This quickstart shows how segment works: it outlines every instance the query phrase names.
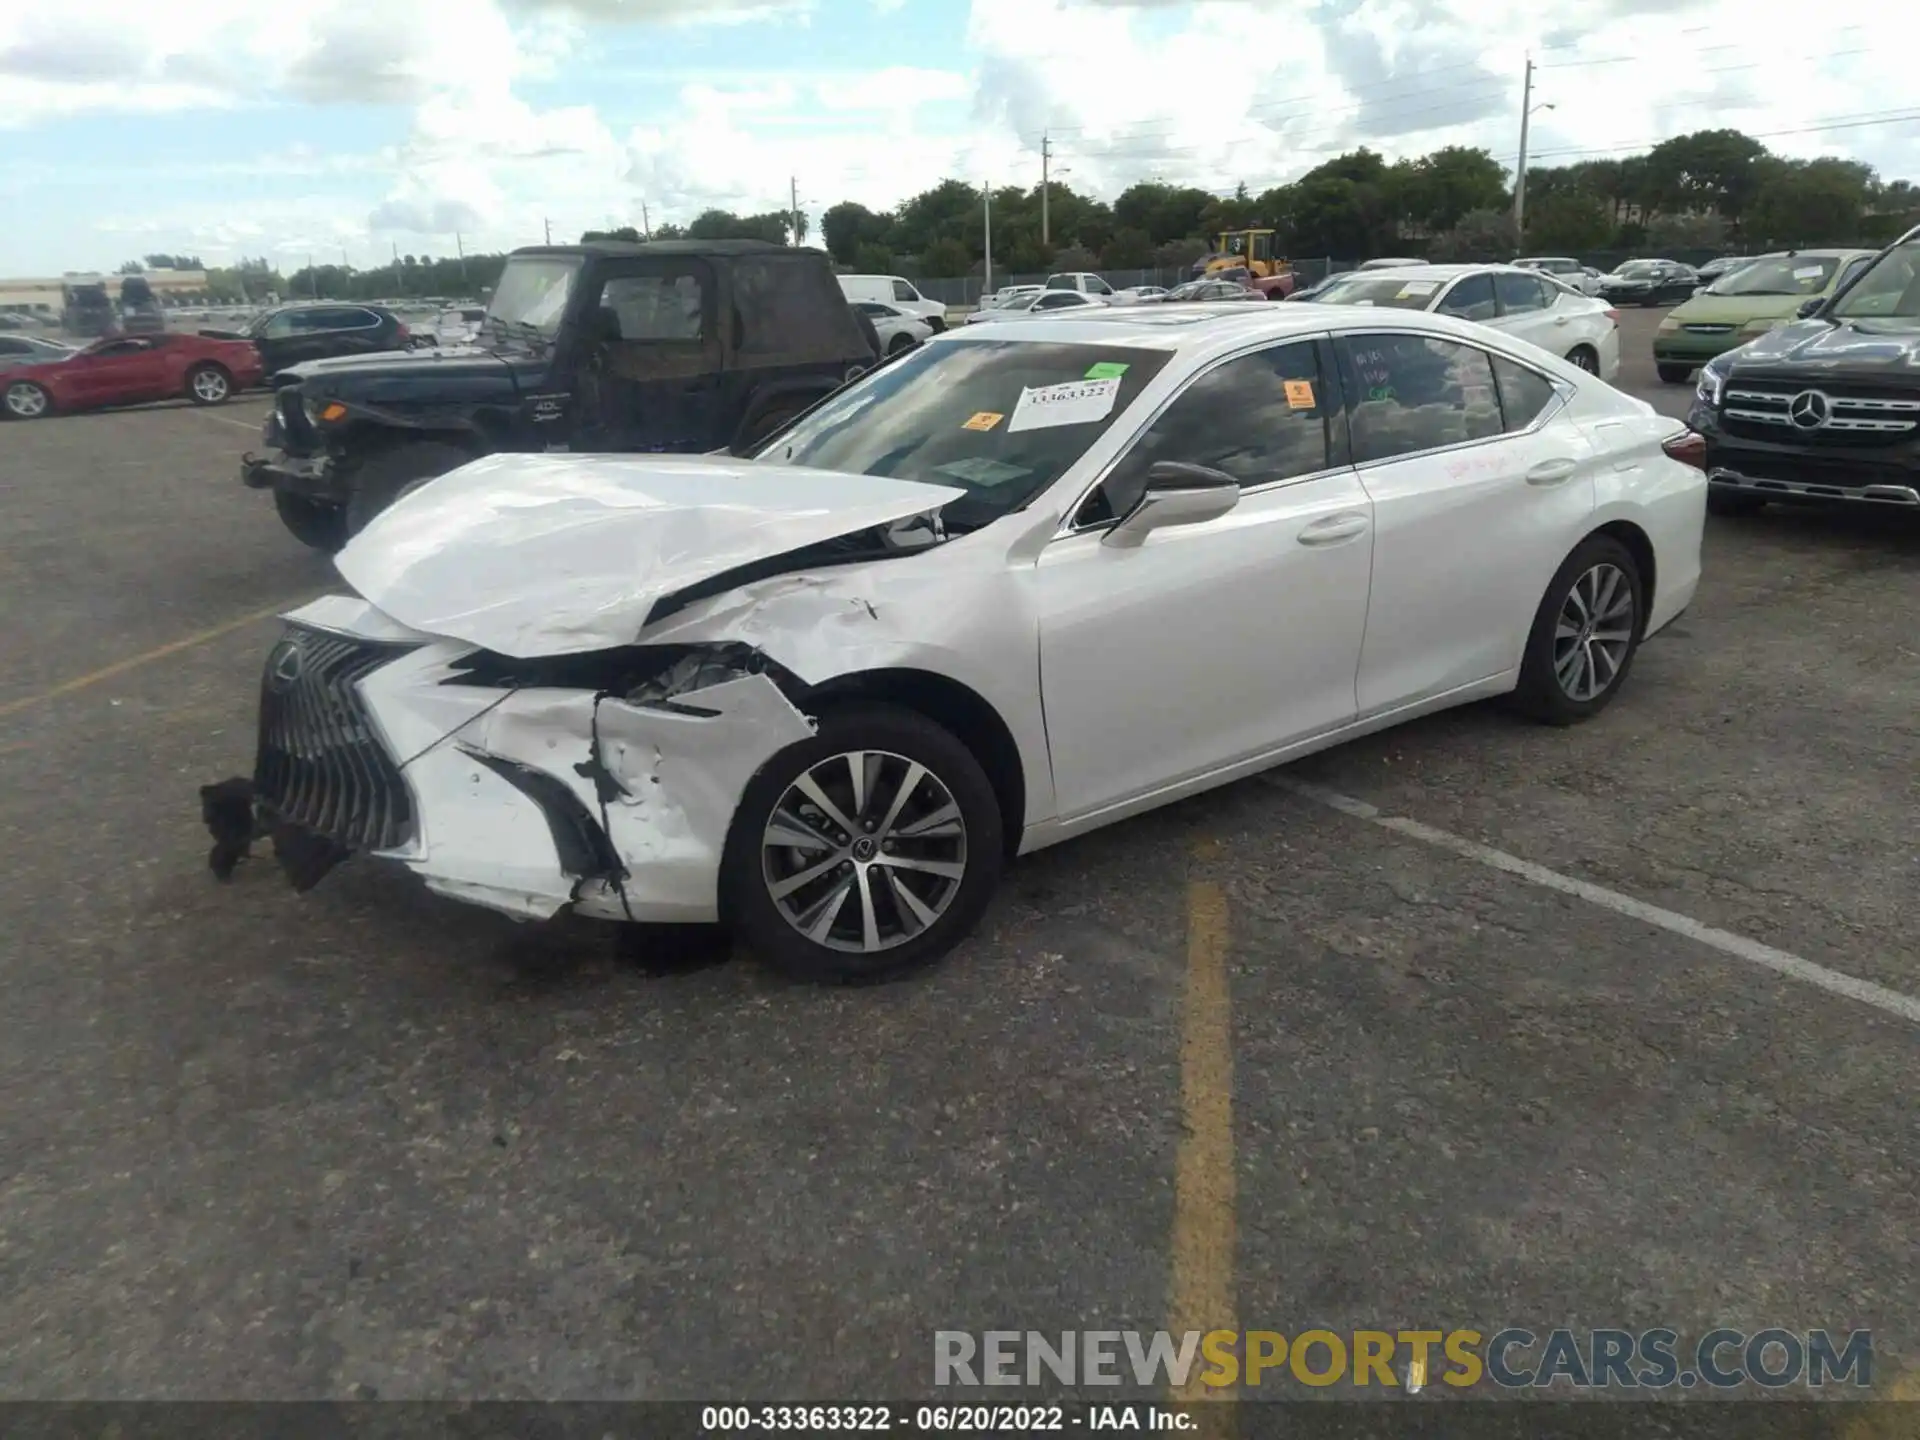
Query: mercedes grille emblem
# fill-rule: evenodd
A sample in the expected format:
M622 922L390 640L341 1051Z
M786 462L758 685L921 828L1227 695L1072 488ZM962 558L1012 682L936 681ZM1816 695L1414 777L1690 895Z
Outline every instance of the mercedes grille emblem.
M266 665L266 677L268 688L277 693L282 693L291 688L299 679L304 666L304 657L298 642L289 639L279 642L270 653Z
M1827 424L1830 413L1830 404L1827 397L1819 391L1807 390L1794 395L1788 406L1788 417L1795 427L1809 430L1823 427Z

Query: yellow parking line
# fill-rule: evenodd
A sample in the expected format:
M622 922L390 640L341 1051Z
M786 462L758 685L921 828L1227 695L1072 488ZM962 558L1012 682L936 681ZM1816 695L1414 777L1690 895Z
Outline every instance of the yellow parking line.
M1183 1132L1176 1159L1168 1330L1177 1338L1186 1331L1238 1330L1236 1295L1236 1174L1232 1114L1233 1071L1230 994L1227 970L1229 932L1227 900L1218 883L1194 878L1187 889L1187 960L1181 1051ZM1205 1363L1197 1358L1185 1385L1172 1391L1175 1402L1234 1399L1233 1387L1208 1388L1199 1381ZM1206 1430L1215 1436L1232 1433L1231 1408L1209 1414Z
M92 672L69 679L42 691L0 704L0 719L90 687L139 667L242 629L298 607L304 601L290 601L277 604L115 662Z

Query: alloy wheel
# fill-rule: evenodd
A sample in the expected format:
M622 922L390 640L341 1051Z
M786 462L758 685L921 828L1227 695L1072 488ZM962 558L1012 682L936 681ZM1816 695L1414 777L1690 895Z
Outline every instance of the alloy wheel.
M873 953L906 943L937 922L958 896L967 872L967 826L949 785L925 765L885 750L846 751L819 761L788 786L771 813L762 838L762 874L772 903L792 928L822 947L844 952Z
M1630 650L1636 618L1633 584L1622 570L1611 563L1598 563L1581 574L1569 589L1556 622L1553 657L1556 680L1569 699L1582 703L1594 700L1615 684Z
M192 384L195 394L201 399L209 403L216 403L226 398L229 387L225 376L216 370L206 369L195 374Z
M37 418L45 412L47 405L47 395L39 387L24 383L7 388L5 400L8 411L20 418Z

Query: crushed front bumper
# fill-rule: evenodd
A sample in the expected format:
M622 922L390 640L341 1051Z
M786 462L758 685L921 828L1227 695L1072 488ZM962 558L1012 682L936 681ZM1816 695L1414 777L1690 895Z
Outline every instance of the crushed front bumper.
M217 824L215 786L203 791L203 812L216 841L212 868L229 874L251 838L268 836L295 889L308 889L337 862L356 853L404 864L436 892L523 919L547 919L566 906L595 917L654 922L707 922L717 919L720 862L735 809L750 778L774 753L814 731L768 675L746 674L672 696L673 709L582 689L502 689L464 682L454 666L472 647L409 632L358 599L331 596L289 616L286 637L270 652L263 677L259 750L248 796L252 825L236 822L234 790L227 789Z
M270 459L248 452L241 458L240 480L247 488L280 490L306 498L342 504L346 497L330 456L298 457L282 451Z

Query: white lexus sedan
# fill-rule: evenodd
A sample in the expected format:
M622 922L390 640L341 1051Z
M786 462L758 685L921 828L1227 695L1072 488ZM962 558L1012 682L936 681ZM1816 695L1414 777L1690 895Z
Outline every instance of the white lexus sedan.
M881 301L853 301L853 308L871 320L881 345L883 357L893 357L930 338L936 331L920 316Z
M1312 302L1423 310L1480 323L1535 344L1612 384L1619 368L1618 313L1601 300L1577 294L1571 286L1513 265L1413 265L1338 276L1313 294Z
M944 334L856 380L746 456L494 454L425 484L376 518L335 559L351 590L297 610L265 663L254 775L203 789L216 873L230 874L255 836L266 836L298 889L355 851L410 867L436 892L527 919L572 910L619 921L723 922L787 974L825 981L875 980L935 959L976 924L1011 858L1418 715L1495 695L1554 725L1590 718L1618 695L1640 645L1686 608L1698 583L1706 487L1700 438L1573 366L1495 331L1420 311L1304 305L1115 308Z

